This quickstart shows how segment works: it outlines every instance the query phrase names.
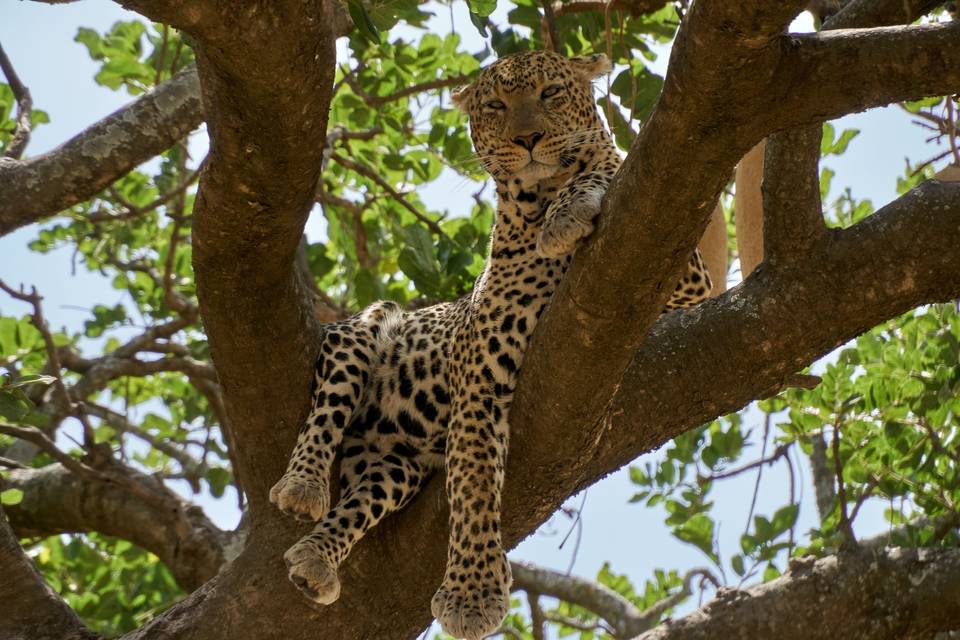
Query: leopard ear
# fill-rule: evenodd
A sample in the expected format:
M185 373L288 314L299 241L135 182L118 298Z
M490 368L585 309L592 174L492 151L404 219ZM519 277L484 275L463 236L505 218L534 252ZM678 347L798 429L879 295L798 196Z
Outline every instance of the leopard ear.
M451 98L454 104L463 111L468 113L473 110L474 103L476 94L476 90L474 84L469 84L451 93Z
M568 59L576 74L589 81L606 74L610 72L612 68L610 61L605 54L593 54L595 55L574 57Z

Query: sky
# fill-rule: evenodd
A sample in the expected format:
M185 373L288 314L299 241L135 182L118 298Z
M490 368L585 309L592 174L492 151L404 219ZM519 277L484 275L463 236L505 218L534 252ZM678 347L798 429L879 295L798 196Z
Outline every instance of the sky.
M135 15L106 0L58 5L8 0L0 5L0 40L23 82L31 89L35 107L49 112L51 123L36 129L26 154L35 155L49 150L131 100L130 96L95 85L92 79L99 67L73 39L80 25L104 32L117 20L130 19ZM663 523L664 510L626 504L635 490L624 468L568 501L568 506L582 508L577 525L560 513L513 551L510 556L592 578L607 560L617 572L625 573L640 587L657 566L681 570L709 563L699 551L672 538ZM857 128L862 131L842 158L832 157L823 164L835 170L833 196L848 185L857 198L870 198L877 208L895 197L895 178L903 173L905 157L916 163L932 154L924 145L925 132L909 123L909 117L896 106L846 117L835 123L836 129ZM46 300L46 313L52 326L77 330L94 303L120 303L124 294L112 288L106 279L79 269L72 271L69 248L42 255L27 251L26 244L37 235L37 224L0 238L0 278L11 284L36 285ZM744 526L756 476L748 474L719 484L713 497L722 550L735 551ZM430 208L470 211L472 187L450 173L419 194ZM768 513L782 504L787 485L786 470L781 466L765 470L759 489L757 512ZM238 518L234 500L215 501L204 495L199 501L220 526L233 526ZM484 45L458 2L453 20L467 50L476 51ZM815 522L809 469L802 465L803 496L798 531L803 532ZM859 535L868 535L885 529L881 516L882 504L873 503L857 521ZM307 225L311 241L322 239L324 226L318 214ZM452 27L445 7L430 28L444 33ZM0 312L24 314L25 306L0 298ZM205 145L202 132L194 137L190 148L199 156ZM759 412L747 413L747 423L759 433ZM667 63L664 54L651 67L662 75ZM809 18L799 18L794 30L810 30ZM662 454L654 452L636 461L656 460Z

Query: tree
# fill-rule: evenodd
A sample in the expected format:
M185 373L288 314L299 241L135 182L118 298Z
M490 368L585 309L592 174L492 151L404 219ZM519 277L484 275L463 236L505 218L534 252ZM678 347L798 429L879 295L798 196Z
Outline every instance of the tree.
M86 268L107 274L130 302L96 306L82 330L86 337L106 336L98 354L83 351L79 334L51 330L38 292L3 284L6 294L28 305L28 316L0 318L0 344L6 376L0 395L6 519L0 519L1 637L95 637L68 604L106 635L124 631L129 638L285 637L412 638L429 623L429 598L442 573L446 533L442 483L434 481L417 500L362 541L345 566L341 600L316 610L287 583L280 555L303 531L266 502L308 408L310 373L323 322L383 296L414 306L465 293L480 267L491 209L480 193L471 216L448 219L424 208L415 191L448 167L478 179L462 115L426 93L460 84L478 69L480 57L461 52L457 37L426 34L411 43L386 35L399 24L421 26L427 15L416 3L230 3L220 6L134 0L125 3L159 24L118 23L108 35L81 29L78 38L103 65L97 82L138 95L135 102L47 154L21 160L32 127L45 120L2 53L0 227L5 232L56 214L31 245L37 252L68 243ZM665 573L640 596L609 570L597 586L523 566L515 573L531 604L532 627L516 613L503 633L538 638L548 617L567 630L603 624L620 638L749 636L903 638L960 628L957 413L959 320L947 302L960 296L960 184L930 179L928 167L909 176L901 197L876 211L848 195L824 213L820 151L841 151L850 135L823 135L823 121L868 107L952 94L960 83L960 28L956 22L912 24L938 3L853 0L825 19L818 34L784 33L805 2L699 2L677 7L645 2L515 4L506 25L491 23L492 2L471 2L472 18L500 54L530 46L552 46L571 54L605 51L621 66L600 104L629 155L606 199L598 230L581 249L535 335L512 412L513 439L504 504L504 540L512 545L543 522L566 497L648 450L674 440L662 464L635 472L639 500L670 502L675 535L699 547L722 570L707 494L724 477L808 453L816 475L821 527L801 548L795 539L796 502L753 520L729 566L748 580L762 565L768 584L725 592L697 614L649 629L713 570L682 577ZM741 286L688 312L658 315L740 158L763 139L763 263ZM777 447L744 464L744 428L731 411L802 381L795 372L860 334L811 391L791 390L763 404ZM179 480L221 495L232 485L245 500L239 530L225 533L172 488ZM851 523L874 493L900 503L889 513L904 551L856 540ZM955 99L909 104L952 144L956 156ZM669 71L661 80L638 59L650 39L670 39L676 30ZM315 202L323 207L329 242L304 243L304 222ZM205 121L211 150L199 165L191 159L185 137ZM107 599L71 590L71 565ZM350 66L336 66L334 40L349 33ZM92 532L84 538L35 540L63 532ZM17 541L32 546L45 583ZM538 605L541 594L560 598L552 612ZM413 539L422 545L414 555L394 552ZM113 577L125 569L138 575L136 586ZM158 155L154 168L135 168Z

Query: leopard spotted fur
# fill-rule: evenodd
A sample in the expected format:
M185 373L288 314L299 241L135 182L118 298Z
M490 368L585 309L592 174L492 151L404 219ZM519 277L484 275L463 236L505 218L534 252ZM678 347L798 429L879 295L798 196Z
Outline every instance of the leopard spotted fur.
M446 486L450 508L450 535L446 575L432 602L432 611L449 635L476 640L497 629L509 607L510 569L500 538L500 503L509 434L508 421L511 399L528 340L567 267L578 241L591 233L604 194L620 164L619 155L596 110L590 82L610 69L604 55L569 59L544 50L504 57L482 71L478 79L453 97L469 116L476 153L497 184L498 206L487 263L470 296L408 313L392 302L377 303L353 318L327 326L315 371L314 408L301 431L287 471L271 491L270 499L287 513L317 522L315 529L285 553L291 579L310 599L330 604L340 595L337 569L363 534L388 514L402 507L421 489L433 471L446 464ZM708 296L711 282L697 252L668 304L668 308L688 306ZM341 450L340 501L331 508L327 483L336 450Z

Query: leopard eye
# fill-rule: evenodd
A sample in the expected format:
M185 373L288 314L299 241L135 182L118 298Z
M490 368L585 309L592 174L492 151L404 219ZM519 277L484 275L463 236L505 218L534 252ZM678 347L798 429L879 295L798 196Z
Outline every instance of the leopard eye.
M544 99L550 98L556 95L561 91L562 87L558 85L548 87L543 90L541 94L541 98Z
M491 100L483 104L484 107L496 110L501 110L506 109L505 103L499 100Z

